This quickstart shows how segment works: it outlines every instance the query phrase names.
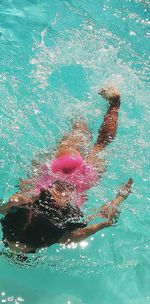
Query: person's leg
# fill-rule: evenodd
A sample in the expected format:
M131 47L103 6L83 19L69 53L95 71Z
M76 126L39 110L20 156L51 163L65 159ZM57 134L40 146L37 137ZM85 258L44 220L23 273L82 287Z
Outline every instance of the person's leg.
M73 150L77 150L84 158L86 154L86 151L90 145L91 143L91 137L92 139L91 133L88 126L85 122L81 121L76 121L73 125L72 130L68 133L64 135L57 148L56 152L56 156L58 156L64 149L64 151L67 149L72 153Z
M106 87L108 88L104 88L98 93L101 95L109 102L109 107L106 114L105 114L103 122L98 131L98 135L96 143L95 143L87 157L87 161L92 164L98 169L100 169L102 165L103 160L100 160L99 157L98 153L104 150L105 147L112 142L115 137L117 129L118 121L118 115L120 104L120 95L117 89L116 89L112 87Z

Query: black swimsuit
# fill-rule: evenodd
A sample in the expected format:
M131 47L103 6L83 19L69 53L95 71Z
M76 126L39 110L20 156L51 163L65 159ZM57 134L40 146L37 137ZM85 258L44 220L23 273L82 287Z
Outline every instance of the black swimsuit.
M74 230L78 228L86 227L87 225L85 221L83 221L83 214L78 207L76 207L72 206L69 202L66 206L62 207L56 205L56 203L51 200L45 200L44 202L40 202L36 203L36 201L32 206L33 209L34 207L34 211L36 210L46 216L50 221L57 229L66 230Z
M32 204L27 206L27 207L32 209L35 212L40 213L44 216L46 221L48 220L49 224L49 243L53 244L57 242L62 236L65 232L70 231L77 230L75 229L86 227L87 225L88 224L84 221L83 214L80 210L79 208L74 206L69 203L67 203L67 205L63 207L56 205L56 203L50 196L43 192L38 200Z

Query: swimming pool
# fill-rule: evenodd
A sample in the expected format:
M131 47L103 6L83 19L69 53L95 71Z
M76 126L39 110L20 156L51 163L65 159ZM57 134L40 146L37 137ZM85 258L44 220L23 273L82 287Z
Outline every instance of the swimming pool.
M149 6L148 1L135 0L131 1L103 0L56 0L51 1L45 0L1 0L0 8L1 70L0 74L1 90L1 161L2 165L1 172L0 196L6 200L15 189L19 177L24 177L32 159L38 151L47 151L47 146L51 152L57 141L71 125L72 121L79 115L85 117L88 121L95 134L106 110L106 102L97 95L97 90L104 84L112 83L120 89L122 97L122 104L120 113L118 133L114 143L108 148L105 154L108 164L108 170L98 186L89 192L89 200L85 207L87 211L94 207L107 201L113 197L119 184L127 180L130 176L134 178L135 184L133 192L124 204L118 225L98 233L92 238L74 248L55 246L42 250L26 264L21 266L19 262L15 263L2 254L0 261L0 303L55 304L135 304L145 304L150 303L150 277L149 272L150 262L150 225L149 214L150 210L148 197L149 175L149 105L148 101L149 89ZM4 246L1 244L1 254Z

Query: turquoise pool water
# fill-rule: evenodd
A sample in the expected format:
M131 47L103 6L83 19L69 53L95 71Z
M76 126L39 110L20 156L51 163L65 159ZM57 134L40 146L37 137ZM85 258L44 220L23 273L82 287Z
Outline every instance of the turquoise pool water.
M104 84L112 83L118 87L122 96L122 104L120 113L118 133L115 142L105 151L105 157L108 163L108 170L99 184L89 192L89 199L84 211L89 213L91 208L100 205L113 197L118 186L130 177L134 178L135 183L133 192L124 204L118 225L102 231L75 248L68 248L57 246L42 250L34 257L29 257L29 262L23 265L5 257L3 245L0 245L1 256L0 261L0 303L56 304L150 304L150 222L149 218L150 208L148 196L149 182L149 116L149 36L149 5L147 0L124 0L120 1L114 0L55 0L51 1L45 0L0 0L0 33L1 51L0 55L1 65L0 73L1 95L1 171L0 196L5 200L13 193L19 177L24 177L32 161L38 152L52 151L59 138L70 128L72 121L79 115L86 118L95 135L98 127L106 110L106 102L97 95L97 90Z

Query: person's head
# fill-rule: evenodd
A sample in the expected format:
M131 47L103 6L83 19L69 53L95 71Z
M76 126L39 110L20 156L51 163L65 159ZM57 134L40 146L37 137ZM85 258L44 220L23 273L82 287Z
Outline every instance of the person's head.
M26 206L13 206L1 221L3 235L3 239L8 246L13 250L20 252L31 252L39 248L49 246L57 242L59 235L60 231L57 231L57 229L44 212L40 212L37 208L35 210Z
M63 224L62 219L57 218L53 219L49 207L51 205L55 205L59 209L61 205L66 206L71 199L72 195L74 192L74 187L68 183L64 182L58 180L51 185L48 190L41 190L40 194L37 200L32 204L12 207L1 221L4 243L8 245L12 250L24 252L29 252L34 250L38 248L45 247L49 246L57 242L61 236L63 232L64 222Z

